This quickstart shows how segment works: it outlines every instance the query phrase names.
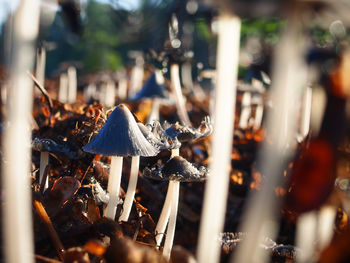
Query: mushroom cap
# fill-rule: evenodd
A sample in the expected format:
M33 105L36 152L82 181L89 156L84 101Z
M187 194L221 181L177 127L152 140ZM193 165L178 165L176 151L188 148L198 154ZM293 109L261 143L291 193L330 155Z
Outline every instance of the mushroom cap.
M153 73L152 74L148 79L141 90L131 99L133 100L137 100L147 98L157 98L168 99L168 95L164 85L160 84L158 84L156 79L156 75L157 74Z
M188 126L183 126L178 123L173 124L171 125L167 123L164 123L164 134L168 137L173 139L176 138L181 142L185 142L198 139L204 137L209 136L212 132L213 129L211 123L209 116L207 116L202 121L200 126L196 129L192 127Z
M113 111L103 127L100 131L88 144L83 147L83 150L95 154L99 154L111 156L153 156L158 155L159 149L152 145L144 136L140 130L132 114L126 106L120 103Z
M146 167L143 172L143 174L145 177L157 180L166 181L172 180L182 182L197 182L204 181L208 174L208 170L204 166L196 167L181 156L175 156L167 161L161 168L153 167L151 169Z
M175 142L168 140L167 140L164 138L160 138L156 137L154 133L146 126L142 123L140 122L136 123L138 124L140 130L147 140L154 146L162 150L175 148Z
M79 153L75 151L70 147L68 143L60 143L62 144L57 143L51 139L41 139L35 138L33 142L32 141L32 146L33 150L34 150L42 152L47 152L58 155L63 155L71 159L78 159L80 158Z

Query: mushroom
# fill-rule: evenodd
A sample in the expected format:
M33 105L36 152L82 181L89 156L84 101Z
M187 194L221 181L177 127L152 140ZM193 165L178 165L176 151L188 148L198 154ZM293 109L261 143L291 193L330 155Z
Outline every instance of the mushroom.
M207 169L203 166L198 167L198 168L180 156L174 156L165 163L161 168L156 167L150 168L145 168L143 173L145 177L157 180L169 181L169 189L171 181L173 184L172 191L172 196L169 222L165 241L163 250L163 254L166 259L169 260L174 238L175 229L178 206L179 192L180 182L202 182L206 177L208 173Z
M171 125L167 123L163 123L164 129L158 121L153 124L153 132L157 134L159 138L163 138L163 141L169 141L173 142L171 150L171 158L179 156L179 149L182 142L193 140L207 136L212 132L212 127L209 116L205 117L200 126L196 129L187 126L183 126L177 123ZM166 196L162 210L158 221L156 227L156 233L165 233L164 232L170 216L171 204L172 200L174 200L173 193L176 189L176 183L170 179ZM156 240L157 246L160 246L163 236L164 235L160 234L156 236Z
M50 139L37 139L36 137L32 143L32 146L33 150L39 151L41 152L40 159L40 164L39 183L44 186L42 190L46 190L48 187L48 177L45 178L45 183L43 184L44 175L45 169L49 162L49 153L51 153L57 155L63 155L71 159L78 159L81 153L73 151L68 144L64 144L62 143L60 144Z
M139 160L133 157L128 187L125 197L122 213L118 221L127 221L131 210L132 204L134 197L138 178ZM146 126L139 122L136 124L139 126L140 130L147 140L150 143L159 150L177 148L181 145L175 140L165 140L162 138L157 138Z
M132 156L132 163L131 174L138 173L137 164L140 156L154 156L160 151L150 143L147 140L141 132L133 116L126 106L120 103L113 111L103 127L100 131L88 144L83 147L83 150L95 154L101 154L111 156L110 176L109 177L107 189L110 195L110 200L104 212L105 216L114 220L118 201L122 168L123 156ZM134 175L129 175L131 179Z
M148 116L147 123L151 123L151 121L155 121L159 120L159 107L160 103L164 102L169 100L167 92L164 86L164 78L160 70L155 70L155 71L149 78L146 82L143 87L132 99L133 100L138 100L145 99L147 98L152 100L152 106L150 115Z

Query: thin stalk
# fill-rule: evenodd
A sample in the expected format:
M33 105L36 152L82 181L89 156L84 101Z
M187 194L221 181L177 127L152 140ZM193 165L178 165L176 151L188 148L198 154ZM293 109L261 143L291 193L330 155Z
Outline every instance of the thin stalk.
M122 101L126 99L127 97L127 91L128 85L127 81L126 74L125 72L120 72L118 75L118 89L117 94L118 92L118 97L119 101Z
M159 119L159 112L160 100L158 98L154 98L153 100L152 98L152 104L151 111L147 119L147 123L152 123L154 121L158 121Z
M155 231L156 235L156 243L158 248L159 248L163 239L166 227L168 223L170 214L171 206L172 199L174 194L173 193L175 189L175 185L176 185L174 181L169 181L167 192L163 207L158 221L156 227ZM179 148L175 149L171 149L171 158L176 157L174 156L179 156Z
M55 248L58 255L63 262L63 256L64 248L62 243L53 225L51 220L41 202L34 200L34 206L37 211L39 216L44 224L44 225L48 232Z
M248 121L251 114L251 93L247 92L244 92L242 99L241 107L241 111L239 123L239 127L243 129L246 129L248 126Z
M33 68L34 64L34 42L38 34L39 16L39 1L33 0L22 0L17 9L14 19L12 48L13 46L13 59L11 64L9 97L7 101L8 113L6 121L9 125L4 130L3 139L2 143L5 162L2 163L2 188L4 195L2 215L2 219L4 252L4 262L28 263L32 263L34 260L32 212L32 196L30 176L31 156L31 135L29 114L32 110L33 88L31 80L26 76L26 71Z
M104 105L107 107L113 107L115 104L115 85L113 81L109 80L105 85L105 90Z
M329 245L330 242L332 238L334 231L333 229L337 211L336 212L336 208L332 206L327 205L323 207L319 210L318 217L318 234L317 251L320 252Z
M144 75L144 60L141 54L138 54L136 58L136 65L133 67L131 75L130 87L128 97L130 98L134 96L142 87Z
M297 258L297 262L300 263L312 262L312 259L314 255L317 227L317 212L311 211L312 212L305 213L299 216L296 227L296 246L301 249L303 253L301 253Z
M39 184L42 184L42 181L44 176L45 168L47 167L49 160L49 153L47 152L41 152L40 159L39 182ZM48 177L46 177L43 190L46 190L48 187Z
M210 165L211 176L208 179L205 186L204 200L199 235L199 239L197 251L198 263L203 263L208 262L215 263L219 261L220 251L220 246L218 240L219 233L223 231L229 182L229 173L227 167L229 167L231 162L231 157L235 107L238 65L240 33L241 20L236 16L220 14L219 19L219 25L217 65L217 84L215 92L215 105L213 135L211 144L212 150L212 161Z
M303 98L303 102L301 116L301 121L300 132L303 139L308 135L310 126L311 111L312 99L312 88L310 87L306 87Z
M66 73L64 73L60 75L59 85L58 100L62 103L67 103L68 99L68 77Z
M173 196L174 188L175 186L174 181L169 181L167 193L161 213L155 229L156 237L155 236L157 248L159 248L165 234L165 230L169 219L171 207L171 201Z
M136 186L137 186L138 174L139 170L140 156L133 156L132 158L129 182L124 202L123 206L123 210L121 216L119 217L119 221L125 221L127 222L129 217L133 202L135 194Z
M257 104L255 112L254 120L253 129L256 130L260 129L262 122L264 110L264 106L262 101L258 104Z
M253 233L245 238L232 258L232 262L268 262L269 258L267 251L261 250L259 248L261 240L267 236L274 239L277 234L279 218L275 218L278 214L279 202L275 195L274 188L281 183L283 176L283 170L285 166L285 161L289 159L293 153L297 128L296 124L298 115L295 103L301 99L301 90L306 81L306 66L304 62L304 58L305 38L301 35L300 10L296 4L293 9L289 8L289 13L287 19L287 26L275 51L274 58L271 92L271 98L275 107L267 116L267 135L273 142L263 144L258 156L258 165L259 171L266 176L259 192L249 196L241 226L238 231ZM251 253L253 251L257 253Z
M192 71L192 66L190 62L186 62L182 64L181 69L181 74L185 88L189 90L189 91L193 91L194 85L193 86Z
M39 47L41 48L38 48L36 57L37 61L36 66L36 77L39 83L44 87L45 87L45 74L46 56L46 51L44 47Z
M50 96L42 84L28 71L27 70L27 74L31 77L34 82L35 86L39 89L45 98L48 104L49 110L51 115L53 111L53 103L50 97Z
M175 95L175 100L177 109L181 124L190 126L191 124L188 116L184 99L181 89L181 86L179 74L179 65L177 64L172 64L170 67L171 83L171 87L174 97Z
M173 193L171 203L171 208L168 226L167 229L163 251L163 255L165 259L169 261L172 248L174 239L176 224L177 214L178 208L179 196L180 182L176 181L173 181L174 186L173 187Z
M123 157L116 156L112 156L111 159L110 171L108 183L107 190L109 194L109 201L104 211L104 216L113 220L115 219L116 212L116 208L119 202L119 198L120 186L122 171Z
M72 66L68 68L68 95L67 102L70 103L74 103L76 102L77 92L77 73L75 67L72 67Z

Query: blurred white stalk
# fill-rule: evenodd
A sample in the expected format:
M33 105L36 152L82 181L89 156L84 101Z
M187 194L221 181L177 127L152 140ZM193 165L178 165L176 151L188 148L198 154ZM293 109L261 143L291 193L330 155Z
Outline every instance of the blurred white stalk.
M131 74L130 87L128 97L130 98L134 96L139 90L141 90L143 84L144 72L144 60L141 54L139 54L138 56L137 54L135 65L132 70Z
M94 83L90 83L87 87L85 87L83 95L84 95L84 99L85 103L87 103L92 99L97 99L97 88L95 84Z
M300 133L301 139L306 139L304 138L308 135L310 127L311 110L312 100L312 88L310 87L306 87L304 91L302 104L301 115Z
M333 206L328 205L324 205L320 210L318 214L318 227L317 231L318 235L317 248L318 252L320 252L329 245L334 233L334 228L337 210L337 208Z
M204 263L209 262L214 263L218 262L220 254L219 233L223 231L229 182L229 170L231 159L232 144L236 95L239 50L240 42L240 31L241 21L237 16L221 14L219 18L219 25L217 55L217 78L215 96L214 129L211 145L212 149L212 161L210 164L210 175L207 180L205 187L204 201L200 224L199 239L197 251L198 263Z
M279 210L279 204L274 193L274 188L282 181L284 163L292 154L296 133L297 110L294 103L301 100L301 90L306 81L306 67L303 60L304 50L304 39L301 34L301 30L300 20L298 15L299 9L289 9L289 16L287 19L287 25L275 52L273 68L273 78L271 89L271 98L274 104L274 109L269 112L267 116L267 135L273 143L264 143L258 157L258 168L265 177L259 192L250 196L246 205L246 208L239 231L252 233L246 237L238 248L233 257L231 262L243 262L247 263L260 262L268 262L267 250L259 249L259 245L265 236L274 239L278 228L278 219L276 216Z
M77 75L76 68L72 66L70 66L67 71L68 77L68 93L67 102L71 104L76 102L77 92Z
M178 116L179 114L180 121L182 125L192 126L188 116L184 97L182 93L181 86L179 71L179 65L177 64L173 64L170 66L171 86L172 91L174 98L175 96L175 100Z
M44 47L39 47L41 48L38 48L36 56L36 78L38 81L42 86L43 87L45 87L45 75L46 57L46 51ZM35 88L34 90L34 94L37 95L41 95L41 94L39 90Z
M243 95L241 103L241 112L238 126L243 129L247 129L248 127L248 122L251 115L251 93L249 92L244 92Z
M39 1L33 0L23 0L20 4L16 12L14 21L13 42L13 49L14 53L11 68L10 93L8 99L8 113L7 120L9 125L4 131L3 139L4 161L2 165L2 173L4 196L5 198L3 212L3 230L4 236L3 243L5 247L5 262L28 263L34 262L33 234L32 215L32 197L30 176L31 158L31 140L30 119L28 115L32 110L33 90L32 81L27 75L26 71L33 68L35 54L34 43L38 33L39 11Z
M117 72L118 80L118 97L119 101L122 101L126 99L127 97L128 83L126 73L123 71L119 71L121 72Z
M296 245L301 251L297 258L297 263L304 263L311 262L315 252L315 247L317 236L317 211L310 211L299 216L296 227Z
M260 97L257 101L256 106L254 119L253 128L255 130L261 129L260 128L262 124L262 122L264 111L264 103L262 98Z
M62 103L67 103L68 99L68 78L66 73L62 73L60 76L59 83L58 100Z
M107 107L113 107L115 104L115 84L112 80L108 80L106 84L105 97L104 105Z

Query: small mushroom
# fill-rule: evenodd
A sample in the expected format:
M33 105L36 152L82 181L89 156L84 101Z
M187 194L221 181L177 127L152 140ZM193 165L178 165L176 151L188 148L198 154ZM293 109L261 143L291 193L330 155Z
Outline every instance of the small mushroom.
M71 159L78 159L80 154L76 152L71 149L68 144L64 144L62 143L60 144L50 139L37 139L36 137L32 143L32 148L37 151L41 151L40 162L40 166L39 183L42 184L45 169L49 162L49 153L51 153L57 155L63 155ZM45 191L48 187L48 178L46 176L44 187Z
M164 78L161 72L162 71L156 70L149 78L146 82L143 87L132 99L133 100L150 99L152 100L152 105L151 112L148 117L147 122L148 123L159 120L159 108L160 104L169 101L169 98L166 90L164 86Z
M145 167L144 172L144 176L153 179L160 180L169 181L168 192L172 198L170 202L164 204L162 211L169 211L170 216L167 231L166 237L163 250L163 254L166 259L170 259L170 253L172 248L175 230L176 221L178 205L179 192L180 182L199 182L203 181L206 177L208 173L207 169L202 166L197 168L186 160L180 156L175 156L167 161L161 168L154 167L150 169ZM163 229L156 229L156 234L163 234L165 229L167 218L162 216L159 220L157 226L161 220L166 220L165 223L161 222ZM160 245L161 239L156 237L157 245ZM165 207L166 205L171 207L170 210Z
M177 123L172 125L168 124L167 123L163 124L164 128L157 122L153 123L153 132L158 135L158 137L165 141L173 141L173 147L169 149L171 149L171 158L179 155L179 149L181 145L180 141L183 142L193 140L207 136L212 133L212 127L211 122L209 117L207 115L202 122L199 128L195 129L191 127L181 125ZM170 216L171 202L173 198L174 182L170 179L165 201L156 228L156 233L163 233L165 229ZM159 246L162 241L163 235L157 235L156 238L157 246Z
M114 220L118 201L122 168L123 156L133 156L132 163L131 174L138 173L138 165L137 165L140 156L154 156L160 151L150 143L147 140L141 132L133 116L126 106L120 103L113 111L103 127L100 131L88 144L83 147L84 151L96 154L101 154L111 156L111 161L110 174L107 189L110 195L110 199L104 212L105 216ZM134 177L130 174L130 178Z

